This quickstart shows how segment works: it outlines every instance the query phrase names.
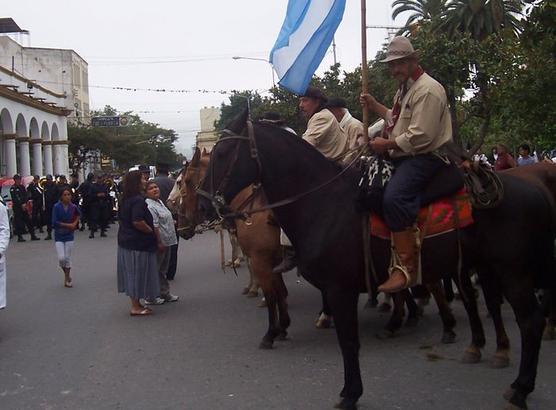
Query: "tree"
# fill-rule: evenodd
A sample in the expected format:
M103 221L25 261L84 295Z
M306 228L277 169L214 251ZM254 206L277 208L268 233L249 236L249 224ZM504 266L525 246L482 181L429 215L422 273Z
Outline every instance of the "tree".
M465 33L470 33L473 39L480 41L493 34L506 30L517 36L521 32L522 24L518 17L522 15L522 2L519 0L453 0L447 3L447 8L442 18L439 28L444 31L452 35L456 32Z
M405 32L414 24L420 21L423 22L429 22L439 20L446 10L446 0L395 0L392 4L393 11L392 14L392 19L396 19L400 14L408 12L414 12L408 18L405 24Z
M177 139L175 131L163 128L156 124L144 121L136 114L131 111L120 113L111 106L105 106L103 110L92 112L92 116L113 116L117 115L126 116L130 122L126 127L110 127L102 128L86 126L68 127L70 166L76 171L82 168L93 154L106 155L115 161L120 169L126 169L137 164L155 164L162 161L173 167L181 166L183 159L176 153L174 144Z

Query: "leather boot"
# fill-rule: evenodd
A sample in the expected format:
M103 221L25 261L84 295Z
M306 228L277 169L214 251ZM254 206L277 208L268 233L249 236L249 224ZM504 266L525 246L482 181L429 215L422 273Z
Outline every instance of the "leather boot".
M40 240L39 236L38 238L33 232L31 235L31 240L34 241Z
M390 276L387 281L378 287L379 291L387 293L395 293L407 288L415 285L417 281L419 253L420 252L419 243L419 233L413 228L409 228L404 231L392 233L392 241L393 263L389 270Z
M278 274L287 272L293 269L297 266L296 254L294 248L291 246L283 246L283 258L279 265L273 268L272 274Z
M26 242L26 241L23 237L22 235L18 235L18 240L16 241L21 242Z

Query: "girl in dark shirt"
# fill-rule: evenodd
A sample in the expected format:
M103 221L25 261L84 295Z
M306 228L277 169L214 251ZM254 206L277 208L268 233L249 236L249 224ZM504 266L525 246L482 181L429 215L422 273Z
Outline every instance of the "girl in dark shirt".
M135 316L151 315L152 311L140 303L140 299L153 299L159 296L160 290L156 257L157 243L153 225L152 216L148 210L143 195L146 184L146 179L140 171L130 171L124 176L123 185L123 191L119 211L118 250L117 266L118 286L118 291L130 297L131 305L130 315Z

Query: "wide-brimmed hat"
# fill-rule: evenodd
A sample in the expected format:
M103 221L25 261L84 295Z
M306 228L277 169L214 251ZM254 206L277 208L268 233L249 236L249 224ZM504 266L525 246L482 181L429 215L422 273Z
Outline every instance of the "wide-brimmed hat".
M413 56L418 52L413 47L410 41L406 37L402 36L397 36L392 39L388 45L386 53L386 57L380 62L387 62L395 60L409 57Z

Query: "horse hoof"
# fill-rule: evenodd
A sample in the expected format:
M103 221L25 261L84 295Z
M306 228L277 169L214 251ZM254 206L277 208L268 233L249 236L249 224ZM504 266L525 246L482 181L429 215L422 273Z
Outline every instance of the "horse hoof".
M377 333L376 336L378 339L383 340L394 338L396 336L396 332L387 329L383 329L383 330Z
M254 291L250 290L247 293L247 297L249 298L253 298L258 297L258 291Z
M342 398L340 402L336 403L334 406L334 408L345 410L356 410L357 408L357 403L350 399Z
M469 349L469 348L464 351L464 354L461 361L465 364L475 364L480 362L481 358L481 354L479 350Z
M503 397L506 401L510 401L512 398L515 392L515 389L511 387L504 392Z
M491 362L491 367L496 369L500 369L508 367L510 363L510 360L507 354L495 354Z
M318 318L315 323L316 328L321 329L326 329L331 328L333 324L332 321L332 317L324 314L323 312Z
M257 305L257 307L262 308L267 307L267 303L265 298L262 298Z
M441 340L442 344L451 344L455 343L456 339L456 334L452 331L445 331L443 334L443 335Z
M273 347L273 343L274 342L263 339L260 343L259 346L260 349L265 350L271 350Z
M289 341L290 339L287 333L288 332L283 332L285 333L280 333L276 338L277 341Z
M389 303L383 302L383 304L382 302L378 308L378 311L381 313L385 313L390 312L391 308L391 306Z
M376 308L378 304L378 301L375 299L368 299L364 307L364 309L369 309Z
M405 325L407 327L416 327L419 321L419 318L417 317L410 317L406 320Z
M249 287L245 287L245 289L244 287L241 294L243 295L247 295L249 292L250 287L249 289Z

